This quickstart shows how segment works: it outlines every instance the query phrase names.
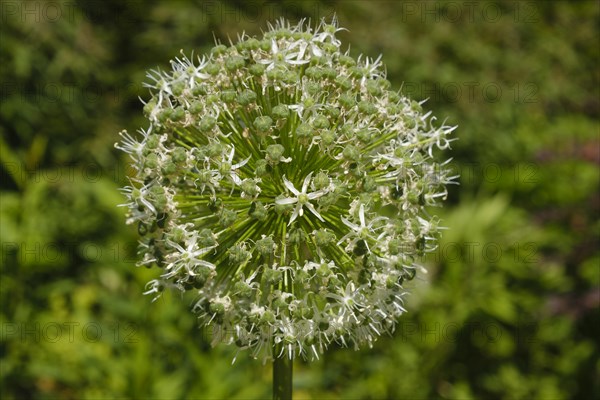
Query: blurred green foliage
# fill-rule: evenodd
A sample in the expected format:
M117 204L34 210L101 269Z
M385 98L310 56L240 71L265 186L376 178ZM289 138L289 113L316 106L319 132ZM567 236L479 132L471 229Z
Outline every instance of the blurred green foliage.
M242 31L255 35L273 18L330 17L334 11L347 31L339 35L354 55L383 56L391 82L416 99L430 98L425 106L458 127L450 164L461 176L461 185L453 188L446 208L437 211L447 227L438 251L427 258L428 280L415 283L395 335L381 338L371 350L332 349L320 362L295 364L295 396L299 399L423 399L427 398L584 399L600 397L600 324L599 181L600 147L599 38L600 10L599 2L515 2L261 1L110 1L83 2L1 1L1 63L0 154L2 181L0 198L1 272L0 396L4 399L45 398L270 398L270 368L242 355L232 367L235 348L210 346L210 334L198 330L187 303L174 294L153 304L140 293L153 272L135 267L136 232L125 225L118 188L127 182L127 160L112 148L119 130L144 127L139 99L147 94L141 84L147 69L166 65L180 50L203 54L217 38L224 41Z

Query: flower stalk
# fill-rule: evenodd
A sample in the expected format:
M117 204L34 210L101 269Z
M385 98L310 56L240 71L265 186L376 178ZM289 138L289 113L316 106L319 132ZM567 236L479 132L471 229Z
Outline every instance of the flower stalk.
M293 360L283 354L282 356L276 357L273 362L273 400L291 400L293 393ZM275 350L276 354L280 352L276 345Z

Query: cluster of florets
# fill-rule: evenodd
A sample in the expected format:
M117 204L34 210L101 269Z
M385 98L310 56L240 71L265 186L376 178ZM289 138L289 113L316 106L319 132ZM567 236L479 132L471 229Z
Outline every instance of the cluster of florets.
M447 149L452 126L434 127L428 113L424 114L420 104L391 89L379 58L352 57L340 51L337 23L322 23L314 30L302 22L293 26L281 20L259 39L242 35L235 45L216 45L209 56L197 59L175 58L170 72L152 71L148 74L151 97L143 109L151 124L137 139L124 133L119 148L130 153L137 174L123 191L128 196L128 222L137 224L141 236L141 265L160 267L160 276L148 283L146 294L157 296L168 287L197 294L193 308L204 325L211 327L215 342L234 343L256 357L273 358L273 344L288 356L316 357L332 342L355 347L371 343L381 334L392 331L403 310L404 282L413 279L418 271L417 258L435 246L438 221L425 210L447 196L445 186L454 179L434 157L435 149Z

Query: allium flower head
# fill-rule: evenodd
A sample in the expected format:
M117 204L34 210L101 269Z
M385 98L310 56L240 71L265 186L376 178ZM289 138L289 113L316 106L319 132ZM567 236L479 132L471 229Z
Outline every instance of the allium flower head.
M418 256L434 248L438 221L425 210L447 196L445 186L454 179L434 157L434 148L448 149L451 126L434 127L429 113L423 113L421 105L390 89L380 58L352 57L340 50L337 22L321 23L315 30L303 22L293 26L281 19L259 39L242 35L236 44L215 46L209 55L195 59L183 56L172 61L172 71L152 71L147 74L151 97L143 109L151 125L136 139L125 133L117 147L130 154L137 174L123 191L128 198L128 223L137 223L141 237L141 264L161 269L144 292L157 297L168 287L197 294L193 308L203 325L211 326L215 342L233 343L265 360L282 354L273 354L273 342L288 356L318 357L332 341L349 346L370 345L381 334L391 332L403 311L404 282L416 277Z

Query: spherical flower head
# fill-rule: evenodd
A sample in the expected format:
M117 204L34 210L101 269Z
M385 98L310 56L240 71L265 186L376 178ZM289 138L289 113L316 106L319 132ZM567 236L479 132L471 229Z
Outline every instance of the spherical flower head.
M116 146L130 154L136 173L131 185L122 190L128 198L128 223L137 224L141 237L141 265L156 266L160 271L144 292L157 297L168 287L196 294L194 309L203 325L211 326L215 342L232 343L264 359L283 355L273 353L273 342L289 357L318 358L331 342L354 347L371 344L381 334L391 332L403 311L404 284L422 270L417 263L422 253L434 249L439 223L425 210L447 196L446 185L454 182L442 163L437 163L435 152L449 147L451 126L435 127L429 113L423 113L421 105L390 89L380 58L352 57L340 51L337 22L322 22L314 29L303 22L293 26L281 19L259 39L242 35L236 44L215 46L209 55L194 60L183 56L172 61L172 71L149 71L147 84L152 95L143 108L150 124L136 139L123 132L123 141Z

